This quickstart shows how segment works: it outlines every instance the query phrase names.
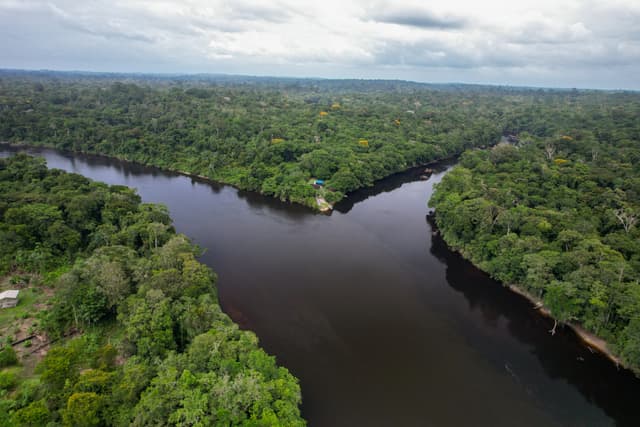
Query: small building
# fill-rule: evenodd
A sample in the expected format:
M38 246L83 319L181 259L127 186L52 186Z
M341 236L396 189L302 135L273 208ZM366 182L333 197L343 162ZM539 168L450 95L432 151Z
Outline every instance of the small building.
M8 290L0 293L0 308L8 308L15 307L18 302L18 298L19 290Z
M316 179L314 183L315 185L322 186L325 184L325 181L321 179Z

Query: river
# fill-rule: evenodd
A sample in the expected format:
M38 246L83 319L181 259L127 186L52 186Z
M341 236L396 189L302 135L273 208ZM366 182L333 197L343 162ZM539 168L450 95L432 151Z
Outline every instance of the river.
M539 315L525 299L507 290L452 252L433 231L426 219L426 200L451 164L440 164L429 180L420 180L417 170L389 177L372 188L354 193L329 216L234 188L106 158L70 154L44 149L27 150L45 157L49 166L79 173L98 181L135 187L144 201L167 204L177 229L206 250L201 259L219 274L219 298L224 311L244 328L254 331L265 349L300 379L303 393L303 414L311 426L639 426L640 420L637 398L640 394L640 381L603 357L586 349L568 328L551 337L548 331L553 323ZM0 155L6 156L17 149L2 146Z

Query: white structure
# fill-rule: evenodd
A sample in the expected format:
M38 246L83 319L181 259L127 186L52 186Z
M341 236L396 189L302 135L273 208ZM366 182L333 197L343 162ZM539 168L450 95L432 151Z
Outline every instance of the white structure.
M19 290L8 290L0 293L0 308L8 308L15 307L18 302L18 298Z

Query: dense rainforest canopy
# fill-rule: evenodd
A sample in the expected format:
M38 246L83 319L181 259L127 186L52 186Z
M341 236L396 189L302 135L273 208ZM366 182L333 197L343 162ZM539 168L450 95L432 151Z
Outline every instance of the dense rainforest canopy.
M630 367L640 368L639 253L637 223L639 212L640 100L639 93L452 85L432 85L392 81L281 79L222 76L159 76L0 71L0 140L106 155L202 176L316 208L320 196L333 204L350 192L400 170L466 152L460 166L444 179L432 201L437 210L437 220L448 243L495 277L507 283L515 283L543 299L559 321L577 321L606 340ZM162 236L172 232L158 207L139 207L140 212L149 209L149 224L119 228L120 210L109 214L114 218L86 229L35 226L13 231L27 246L0 252L6 262L32 269L54 268L59 261L74 262L74 251L94 251L113 244L130 247L146 259L167 246ZM92 327L101 321L104 309L112 318L123 319L135 307L105 294L105 307L80 312L63 301L44 324L60 330L83 323ZM23 217L35 224L52 214L46 204L35 199L34 205L5 207L8 223ZM184 355L190 342L173 323L174 350ZM65 275L61 283L88 283L77 268ZM134 275L130 287L140 293L147 276ZM160 284L172 277L169 273L157 282L165 298L178 299ZM46 243L48 233L57 233L63 244ZM508 136L511 143L486 149ZM325 180L325 186L312 185L312 178ZM15 241L6 236L10 249ZM72 292L65 301L74 301Z
M275 197L316 207L316 196L324 196L329 203L339 201L349 191L372 185L374 181L409 167L458 154L466 148L489 145L497 141L514 117L531 117L538 109L556 110L567 102L581 102L581 97L570 93L551 93L465 86L432 86L403 82L381 81L343 81L214 77L173 78L169 77L27 73L0 71L0 140L50 146L68 150L102 154L203 176ZM326 180L326 187L318 189L310 186L310 178ZM533 120L531 128L545 128L545 123Z
M195 259L199 252L186 237L175 233L165 206L141 203L139 196L129 188L93 182L77 174L47 169L43 160L20 154L0 161L0 272L16 286L26 295L17 308L3 310L0 326L0 425L50 426L161 425L305 425L297 408L302 398L297 380L261 349L253 333L239 330L221 310L216 299L215 274ZM35 369L26 363L22 366L14 348L27 345L13 343L12 330L35 316L34 334L45 334L54 343ZM7 321L9 313L29 304L23 316ZM29 295L44 294L43 304L32 304Z
M203 176L275 197L316 207L316 197L321 196L331 203L338 201L348 192L371 185L376 180L410 167L459 154L468 148L492 145L504 134L526 131L539 136L551 136L557 128L583 128L609 112L624 117L626 102L638 102L637 94L542 90L462 85L435 85L390 81L280 79L213 76L174 77L10 72L0 72L0 140L50 146L67 150L101 154ZM311 178L326 180L326 186L318 189L309 184Z
M541 137L522 132L516 144L500 144L489 150L473 150L465 153L460 162L438 185L430 203L436 210L436 219L445 241L494 277L508 284L515 284L542 300L555 318L562 322L577 322L606 340L614 353L636 372L640 372L640 233L637 222L640 217L640 96L636 95L617 105L602 104L590 106L567 104L566 109L574 118Z

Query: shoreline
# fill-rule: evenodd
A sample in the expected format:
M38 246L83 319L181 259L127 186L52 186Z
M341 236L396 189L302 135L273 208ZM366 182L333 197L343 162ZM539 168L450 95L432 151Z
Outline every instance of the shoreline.
M580 341L582 345L586 347L591 351L596 351L613 363L618 368L622 368L631 372L638 378L640 378L640 374L636 373L611 351L606 341L595 334L585 329L580 325L572 322L564 323L558 322L558 325L566 326L570 328ZM542 301L523 289L514 284L509 284L493 279L512 292L524 298L532 304L534 309L542 316L557 321L553 316L548 308L544 305ZM461 251L452 248L447 241L442 238L449 250L456 253L475 268L488 275L489 273L485 271L462 254ZM433 232L441 234L435 220L435 211L428 214L429 222Z
M618 366L630 370L623 361L618 358L608 347L607 342L593 333L588 331L578 324L571 322L557 324L569 327L576 335L585 346L600 353ZM509 290L523 297L535 305L532 308L539 312L543 316L555 320L549 309L544 306L543 302L515 284L502 284L509 289Z
M210 178L206 176L182 170L162 167L156 165L143 163L133 160L129 160L118 156L101 154L82 151L76 151L58 148L47 144L37 145L24 142L18 142L0 141L0 146L5 145L11 147L17 148L40 149L44 148L58 151L63 153L76 154L120 161L133 165L157 169L165 172L169 172L210 183L229 186L239 191L248 191L285 203L299 205L305 207L318 214L329 215L332 213L335 203L329 204L329 208L322 208L315 197L315 206L313 206L289 200L283 200L276 197L266 195L259 191L243 189L235 184ZM411 166L406 169L392 173L384 177L374 181L374 185L367 187L362 187L345 194L342 200L348 198L350 194L368 188L372 187L377 183L394 175L399 174L406 173L418 168L422 168L451 160L460 156L460 154L455 154L450 156Z
M120 156L95 153L83 151L76 151L58 148L47 144L41 145L37 145L20 142L16 142L0 141L0 146L4 145L15 148L42 149L48 149L70 154L74 155L78 154L91 157L120 161L131 165L157 169L159 171L172 173L203 181L212 184L229 186L239 191L250 191L284 203L295 204L308 208L315 212L320 212L311 206L288 200L284 200L274 197L265 195L264 193L257 191L244 189L232 183L213 179L206 176L182 170L163 167L156 165L143 163L138 161L126 159Z
M211 183L221 185L228 185L239 191L252 191L243 189L231 183L215 180L206 176L181 170L161 167L130 160L115 156L80 151L64 150L48 145L36 145L25 143L16 143L4 141L0 141L0 145L6 145L19 148L46 148L69 153L113 159L131 164L170 172ZM581 325L571 322L562 324L569 327L581 341L584 345L600 353L618 366L630 370L625 363L612 353L606 341L585 329ZM533 304L533 308L545 317L556 320L540 300L514 284L500 283L511 291L523 297ZM427 163L412 166L402 171L393 173L375 182L380 181L396 174L407 173L414 169L421 168L456 158L458 154L448 157L434 160ZM297 202L287 201L264 195L261 191L256 193L286 203L304 206L319 214L330 215L334 206L322 209L319 204L314 208ZM447 243L449 250L454 251L481 271L486 272L466 258L460 251L454 249ZM431 221L431 225L435 232L439 232L435 221ZM361 187L353 192L363 189L368 187ZM435 212L431 215L435 219ZM349 193L344 196L347 198Z

